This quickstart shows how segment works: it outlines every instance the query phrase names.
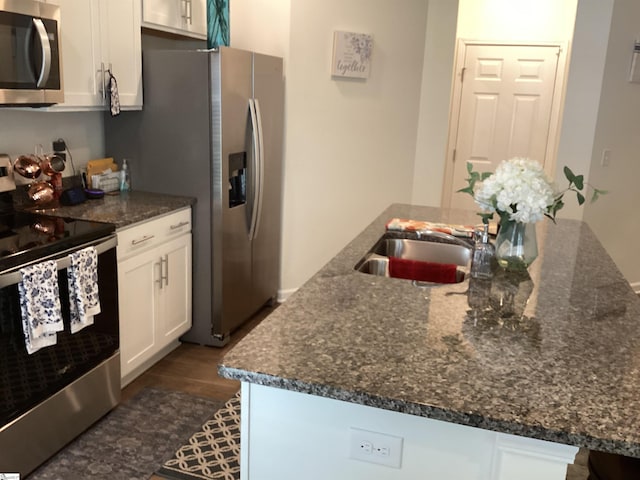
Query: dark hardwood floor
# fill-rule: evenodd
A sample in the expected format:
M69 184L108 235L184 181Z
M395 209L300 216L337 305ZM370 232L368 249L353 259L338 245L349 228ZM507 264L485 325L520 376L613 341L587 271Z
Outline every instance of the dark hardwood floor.
M230 343L222 348L211 347L187 343L181 345L124 388L122 392L122 402L126 401L147 386L154 386L220 400L227 400L240 389L239 381L225 379L218 376L217 365L227 351L237 343L269 314L277 307L265 307L236 331L232 334Z

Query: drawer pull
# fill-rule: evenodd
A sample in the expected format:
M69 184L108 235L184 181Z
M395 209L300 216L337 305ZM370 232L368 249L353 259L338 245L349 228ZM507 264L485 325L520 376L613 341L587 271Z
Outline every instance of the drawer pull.
M170 226L171 231L172 230L175 230L183 227L189 225L189 222L187 221L182 221L182 222Z
M141 238L132 240L131 243L133 245L137 245L145 242L154 238L156 236L152 235L148 235Z

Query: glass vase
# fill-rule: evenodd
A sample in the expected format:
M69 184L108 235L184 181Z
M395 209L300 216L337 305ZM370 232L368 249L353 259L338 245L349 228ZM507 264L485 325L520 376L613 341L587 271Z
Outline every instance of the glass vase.
M531 223L523 223L507 220L501 222L499 231L495 242L496 250L496 258L499 265L507 270L526 270L529 265L536 259L538 254L535 224Z

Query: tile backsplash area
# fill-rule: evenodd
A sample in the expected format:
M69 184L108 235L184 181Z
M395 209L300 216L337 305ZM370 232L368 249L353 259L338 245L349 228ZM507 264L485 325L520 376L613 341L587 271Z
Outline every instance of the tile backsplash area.
M56 112L41 110L14 109L0 108L0 153L7 153L13 161L21 154L35 153L37 146L42 145L45 152L52 152L52 142L60 137L64 139L70 152L76 169L84 168L88 160L103 157L104 153L103 112ZM73 174L69 158L63 176L67 177ZM25 179L16 175L16 184L22 184L29 182Z

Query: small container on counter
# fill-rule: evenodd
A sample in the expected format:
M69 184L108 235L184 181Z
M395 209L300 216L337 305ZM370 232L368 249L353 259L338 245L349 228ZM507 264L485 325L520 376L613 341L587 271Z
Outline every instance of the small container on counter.
M495 256L495 248L489 241L488 225L485 224L482 230L478 229L474 231L474 239L475 241L472 254L471 273L471 278L487 279L493 277L493 267Z
M129 167L127 161L127 159L123 159L120 175L120 192L129 192L131 189L131 185Z

